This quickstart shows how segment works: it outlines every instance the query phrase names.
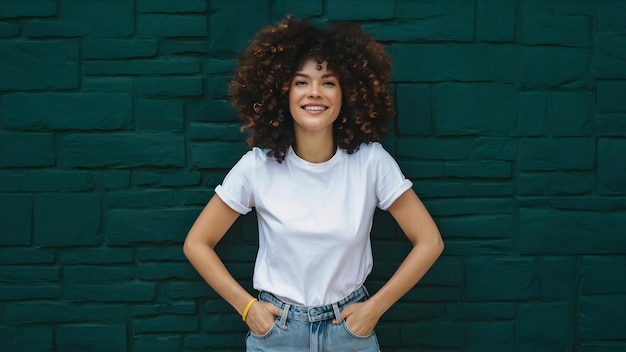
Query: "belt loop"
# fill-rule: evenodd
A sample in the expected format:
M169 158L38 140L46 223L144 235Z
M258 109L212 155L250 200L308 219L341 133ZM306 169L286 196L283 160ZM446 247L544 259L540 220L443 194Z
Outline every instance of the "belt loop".
M289 309L290 309L291 304L286 303L283 309L280 320L279 325L282 329L287 329L286 323Z
M340 310L339 311L338 303L333 303L332 305L334 313L335 314L336 324L340 324L343 321Z

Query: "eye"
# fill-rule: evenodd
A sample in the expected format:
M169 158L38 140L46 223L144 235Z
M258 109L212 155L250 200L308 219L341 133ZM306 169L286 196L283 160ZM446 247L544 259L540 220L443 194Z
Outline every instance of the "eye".
M302 80L298 80L294 81L293 85L296 86L303 86L307 84L307 82Z
M326 87L335 87L336 85L336 83L332 81L327 81L322 84Z

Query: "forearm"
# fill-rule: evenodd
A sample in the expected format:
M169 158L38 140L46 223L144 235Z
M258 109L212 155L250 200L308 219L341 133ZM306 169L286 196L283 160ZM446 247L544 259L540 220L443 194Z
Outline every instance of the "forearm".
M190 262L210 287L232 306L241 315L245 307L254 297L243 288L233 277L229 272L213 248L203 243L195 243L191 241L186 241L184 247L184 253Z
M385 285L374 294L368 301L372 308L376 310L380 317L394 304L411 289L412 289L433 265L443 251L443 243L439 238L432 241L415 244L403 262L391 278L387 281Z

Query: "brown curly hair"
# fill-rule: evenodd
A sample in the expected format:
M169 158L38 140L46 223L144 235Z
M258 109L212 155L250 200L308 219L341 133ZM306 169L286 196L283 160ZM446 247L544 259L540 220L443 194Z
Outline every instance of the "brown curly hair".
M317 28L305 21L298 21L288 16L276 26L270 25L260 30L238 59L238 67L234 78L231 82L232 102L243 122L243 128L249 130L248 145L268 149L268 154L282 163L289 148L294 142L293 120L289 110L288 93L291 80L306 60L312 58L321 63L326 61L328 69L338 77L342 92L342 109L333 126L335 144L349 153L357 151L362 143L379 141L385 133L389 121L395 114L390 95L387 90L391 75L391 63L382 46L356 24L350 23L331 24L326 30Z

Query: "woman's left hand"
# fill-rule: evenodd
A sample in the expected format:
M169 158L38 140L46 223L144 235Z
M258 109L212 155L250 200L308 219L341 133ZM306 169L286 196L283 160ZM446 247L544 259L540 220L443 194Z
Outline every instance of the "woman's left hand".
M380 317L376 312L369 307L367 300L366 302L362 302L350 304L342 310L341 315L350 331L359 336L370 336L380 318ZM332 321L336 324L336 320Z

